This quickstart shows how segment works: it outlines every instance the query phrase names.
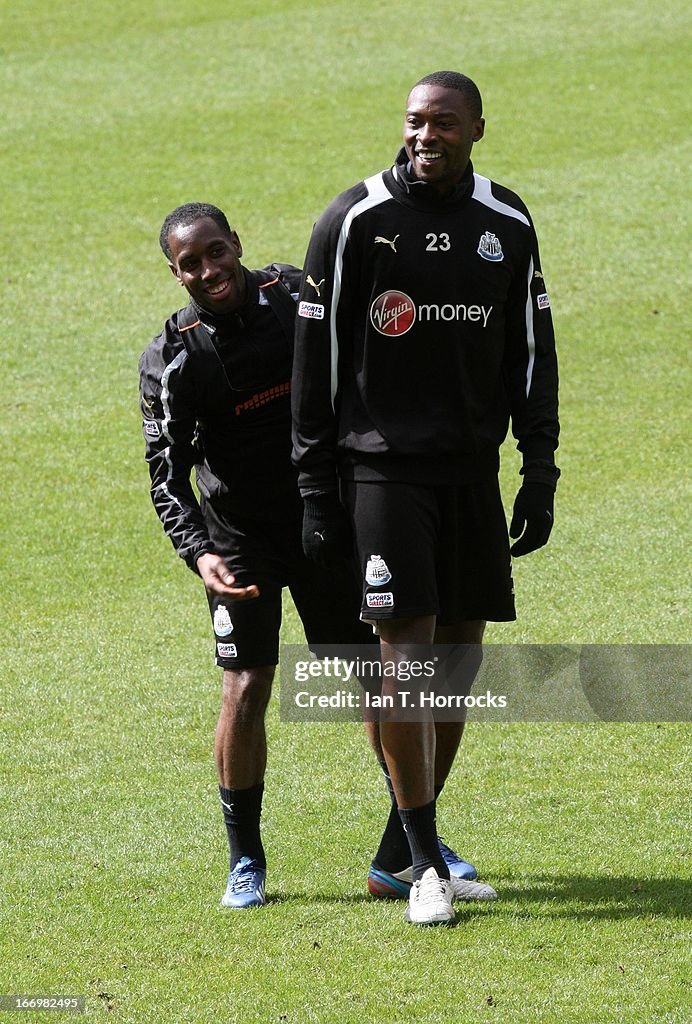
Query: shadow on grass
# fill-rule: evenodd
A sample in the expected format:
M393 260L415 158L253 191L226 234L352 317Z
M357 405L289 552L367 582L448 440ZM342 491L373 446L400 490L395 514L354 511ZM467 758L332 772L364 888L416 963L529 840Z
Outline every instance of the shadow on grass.
M457 904L458 909L466 908L475 910L479 907L513 917L591 919L609 919L614 920L642 917L692 917L692 881L677 878L659 879L617 876L560 875L536 874L517 877L510 875L495 877L491 881L498 891L499 900L491 902L463 902ZM404 901L376 901L366 893L347 894L307 891L303 892L275 892L267 896L267 903L278 906L285 904L323 904L351 906L364 903L398 903L404 907Z
M345 894L334 892L317 892L313 891L297 892L274 892L266 894L267 905L298 904L307 904L356 905L360 903L374 903L373 897L367 893ZM398 901L404 906L404 901Z
M372 907L388 906L400 911L402 919L407 905L406 900L400 899L375 899L367 893L347 894L320 892L275 892L266 895L267 906L279 907L284 906L307 906L316 904L334 907L342 906L346 908L355 907L362 904L368 904ZM461 922L457 919L441 926L446 930L455 927Z
M494 905L498 910L516 914L516 908L533 917L562 917L576 919L608 919L615 920L640 917L692 917L692 883L689 879L594 875L551 875L543 873L518 877L509 875L492 878L500 898Z

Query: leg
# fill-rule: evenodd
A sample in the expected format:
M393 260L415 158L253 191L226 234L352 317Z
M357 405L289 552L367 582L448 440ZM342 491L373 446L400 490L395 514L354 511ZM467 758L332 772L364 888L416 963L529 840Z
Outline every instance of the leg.
M424 721L410 721L392 720L383 712L379 725L379 738L398 806L407 808L421 806L434 800L435 729L432 713ZM384 663L410 660L410 645L429 645L433 639L435 624L435 616L425 616L414 619L406 620L383 620L380 624L381 659ZM396 700L397 685L394 679L390 685ZM382 695L387 696L388 683L385 679Z
M274 673L274 665L257 668L224 671L222 705L215 737L215 755L221 803L229 844L231 870L226 891L222 900L222 906L238 909L263 905L266 860L261 838L260 821L267 753L264 721Z
M223 596L207 593L214 634L216 662L223 670L222 703L215 734L214 751L221 804L229 845L231 870L222 906L236 908L263 905L266 863L260 832L260 824L267 751L264 719L278 657L282 584L277 536L280 532L280 523L272 530L265 524L241 517L229 519L207 502L203 502L203 512L216 552L223 557L239 586L258 584L260 596L250 601L233 601Z
M410 850L401 824L380 738L379 722L365 722L364 726L371 746L385 774L392 800L389 818L369 872L368 887L373 896L405 896L410 870ZM448 777L464 731L464 721L435 721L435 749L434 796L438 798ZM488 887L473 883L478 873L473 864L466 860L440 841L440 850L453 878L461 880L456 883L458 899L487 899L489 891ZM446 645L480 645L485 627L484 620L467 620L445 627L435 627L435 642ZM464 692L468 692L480 666L481 655L474 656L472 651L454 651L450 648L447 668L453 689L455 675L464 674L455 681Z
M436 626L435 640L439 645L473 645L479 652L450 650L447 668L453 688L456 675L457 692L467 693L482 659L481 647L486 617L505 621L514 618L510 560L502 505L496 480L465 488L440 489L440 520L433 523L435 550L444 552L444 557L436 560L436 578L441 609L449 626ZM403 858L407 853L393 807L368 877L368 889L374 896L404 896L412 872ZM439 795L451 771L464 730L464 721L449 721L449 713L440 715L435 724L435 796ZM495 895L491 887L475 882L477 872L473 865L462 859L440 841L440 850L453 877L457 899L490 899ZM379 723L366 723L365 728L371 746L382 765L384 760ZM414 542L399 542L396 550L402 550L408 563L410 551L416 557L424 550L426 533L424 529ZM388 524L408 520L409 508L404 493L396 495L396 507ZM390 554L383 539L377 548L393 566L395 551ZM418 569L415 583L427 578L424 569ZM399 582L403 566L398 564L393 575ZM460 538L473 537L473 544L462 544ZM378 511L378 519L385 522L385 515Z
M395 674L385 674L382 690L383 699L390 695L394 698L392 713L384 706L380 719L380 740L401 820L410 846L414 882L420 880L430 867L442 877L449 875L440 853L434 826L435 804L434 784L435 728L432 713L416 709L410 721L403 717L397 700L398 686ZM380 625L381 658L384 665L411 660L419 655L420 644L428 648L434 636L435 616L422 616L405 620L384 620Z
M435 726L436 739L434 780L436 789L440 789L444 784L450 771L463 735L465 725L464 721L454 722L436 721ZM461 644L466 645L481 644L486 623L482 620L470 620L451 627L437 627L435 631L435 644ZM380 727L378 721L364 721L364 727L368 741L379 763L382 764L385 760L380 737ZM468 684L473 683L473 678L468 678ZM473 674L477 673L478 665Z
M434 785L435 729L432 712L416 704L408 718L399 700L399 672L388 671L389 666L420 659L420 646L429 647L433 640L438 604L434 569L437 515L435 498L430 488L403 484L345 483L344 498L352 517L363 584L361 613L365 619L377 619L380 639L380 657L384 668L381 692L384 706L379 709L379 725L365 725L376 755L382 759L395 801L380 849L387 846L387 856L401 855L392 849L403 836L408 847L407 862L412 865L407 879L397 879L373 863L367 883L371 893L382 882L382 894L400 895L399 886L411 889L407 919L416 923L443 923L454 919L449 875L436 839ZM386 707L387 698L392 699L392 707Z
M353 522L361 591L358 601L361 615L367 620L377 619L382 660L402 660L406 655L397 653L396 646L432 642L438 605L434 566L438 519L435 499L430 488L398 483L361 483L342 481L342 496ZM365 720L364 725L371 746L380 764L387 765L385 733L389 733L389 745L405 750L407 732L411 732L415 743L427 745L427 757L435 750L431 716L429 723L391 723L399 728L390 728L382 721ZM409 792L405 799L416 799L422 795ZM402 609L400 617L395 615L394 609ZM403 785L403 779L399 777L395 785ZM388 782L391 770L390 766L387 770Z
M436 721L436 736L435 784L437 792L441 789L448 777L462 738L465 726L465 721ZM437 627L435 634L435 643L447 645L481 645L486 622L482 620L466 620L447 627ZM480 658L476 665L464 666L465 677L463 684L465 688L470 688L480 666ZM456 660L453 668L458 669L460 663ZM454 686L452 678L448 681Z
M485 627L485 620L465 620L450 626L436 628L435 642L448 648L448 656L441 669L447 674L445 681L450 693L469 694L482 661L481 643ZM452 720L436 720L435 797L439 798L456 757L465 727L463 716L456 716ZM476 882L478 873L474 865L459 855L440 839L440 848L455 885L457 899L490 899L493 891L489 887Z
M263 783L266 766L267 752L265 726L265 714L271 691L275 666L264 666L257 668L234 670L224 669L222 705L216 729L214 751L219 785L227 789L246 789Z
M391 716L388 707L383 707L380 720L380 739L397 804L398 812L410 848L412 882L405 919L414 924L444 924L454 920L455 914L452 903L454 894L449 871L439 847L436 828L434 778L435 754L435 725L432 712L417 708L411 721L406 720L397 704L398 687L397 674L388 675L385 671L382 693L384 698L391 692L395 712ZM406 620L388 620L380 624L381 654L383 665L420 659L421 644L429 651L435 629L435 616L429 615Z

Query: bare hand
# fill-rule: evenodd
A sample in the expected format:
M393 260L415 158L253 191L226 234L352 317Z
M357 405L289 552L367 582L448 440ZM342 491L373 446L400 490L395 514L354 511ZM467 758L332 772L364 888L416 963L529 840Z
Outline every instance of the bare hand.
M259 588L255 584L244 587L234 587L235 578L226 565L222 557L208 552L203 554L197 559L196 566L207 590L220 596L225 596L232 600L239 601L257 598L260 594Z

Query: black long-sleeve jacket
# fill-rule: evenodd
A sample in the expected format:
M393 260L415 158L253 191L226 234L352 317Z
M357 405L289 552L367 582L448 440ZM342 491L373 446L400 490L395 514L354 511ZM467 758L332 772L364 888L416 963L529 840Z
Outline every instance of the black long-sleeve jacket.
M281 280L271 267L256 271L245 270L248 300L235 314L214 316L193 303L169 317L162 332L150 343L140 359L140 402L153 505L177 552L192 569L201 553L213 549L190 475L194 465L199 493L222 512L272 521L300 518L301 505L290 455L290 388L292 349L292 316L282 325L268 296L270 288L288 288L296 300L301 270L282 265ZM192 333L206 330L214 346L193 344ZM288 298L290 315L296 304Z
M525 205L513 192L468 169L452 196L441 199L431 186L412 177L403 149L392 167L338 195L315 225L305 262L298 312L293 376L294 458L303 495L334 489L337 470L358 479L403 479L436 482L460 482L498 471L500 447L510 423L522 454L525 479L556 482L554 454L558 442L557 365L549 298L543 278L535 230Z

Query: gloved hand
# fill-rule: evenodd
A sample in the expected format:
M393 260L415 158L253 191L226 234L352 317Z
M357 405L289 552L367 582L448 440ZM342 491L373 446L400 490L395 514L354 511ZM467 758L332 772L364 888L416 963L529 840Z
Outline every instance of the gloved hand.
M349 518L335 491L319 494L315 494L304 497L304 507L302 540L304 553L310 559L324 568L332 568L352 556L352 538Z
M553 524L554 490L550 485L538 482L524 482L515 499L512 518L509 530L510 537L519 539L510 547L510 553L515 557L527 554L545 545L549 538Z

